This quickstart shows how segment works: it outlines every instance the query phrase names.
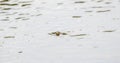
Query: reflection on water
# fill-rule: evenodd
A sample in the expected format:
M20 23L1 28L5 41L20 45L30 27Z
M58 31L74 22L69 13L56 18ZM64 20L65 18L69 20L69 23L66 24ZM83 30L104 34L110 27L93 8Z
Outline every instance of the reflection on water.
M0 2L8 2L10 0L1 0Z
M7 40L11 39L15 39L16 38L16 34L15 30L16 32L18 28L19 28L17 24L18 22L25 21L29 20L33 14L32 15L30 11L29 13L29 9L31 9L31 6L33 1L29 1L23 0L25 1L21 0L23 1L19 0L0 0L0 31L1 35L0 33L0 39L3 39L3 41L0 42L0 47L2 45L1 42L4 42L4 39ZM15 23L12 25L10 24Z
M26 1L16 0L0 0L0 15L4 16L0 18L0 21L9 21L12 14L12 18L14 16L13 20L14 19L15 20L19 20L23 21L24 20L28 20L34 16L38 16L43 15L39 13L35 15L33 14L31 14L31 11L30 13L28 9L26 12L26 9L31 8L31 5L33 8L32 4L34 1L38 1L36 0L30 1L28 1L24 0ZM108 4L112 4L112 1L98 0L93 0L89 1L85 0L87 1L73 1L73 3L74 3L76 7L75 6L75 10L78 9L79 10L83 10L80 12L86 13L84 14L91 13L96 13L94 12L99 13L101 13L110 12L111 10L114 6ZM104 5L100 5L88 6L85 7L81 5L84 5L88 3L89 3L89 2L97 4L101 4L100 3ZM64 2L59 2L55 3L59 5L56 6L60 7L58 6L63 6L64 4ZM81 18L81 15L76 15L74 16L73 14L72 18ZM43 7L39 6L35 9L38 10L42 8ZM47 1L43 3L45 3L46 3L46 5L44 4L45 6L46 7L48 6ZM41 1L41 5L43 2L44 1ZM48 10L49 8L45 8ZM52 9L51 7L50 9Z
M48 10L55 10L57 9L50 7L52 8L48 8L48 4L46 0L46 2L44 1L45 4L43 4L43 1L39 2L42 4L40 5L44 5L43 7L39 6L38 5L35 9L34 7L35 6L31 4L35 1L36 1L38 0L28 1L24 0L26 1L16 0L0 0L0 18L1 16L0 21L3 22L13 22L24 21L22 22L29 20L33 17L36 16L34 17L39 16L43 15L36 10L42 10L42 8ZM89 1L85 0L87 1L73 1L73 3L69 5L74 5L73 7L75 6L74 10L72 11L81 10L79 11L86 15L89 14L87 15L91 14L92 17L92 14L99 13L104 13L111 12L112 9L116 7L112 5L109 5L113 3L112 1L98 0L93 0ZM79 20L83 18L85 17L81 15L74 15L70 17L77 20ZM64 2L56 2L57 6L55 7L63 6L64 8ZM94 5L91 4L91 6L85 4L87 4L89 3L94 3ZM15 26L10 27L12 28L17 29L17 27ZM103 31L106 32L112 32L110 31ZM33 12L29 12L32 10L33 10ZM102 4L103 5L98 5L98 4ZM86 5L85 8L84 5ZM55 4L54 1L53 3ZM84 33L83 34L84 36Z
M11 19L8 17L14 17L14 20L19 20L17 19L21 20L19 19L23 20L27 20L31 17L27 17L24 15L25 14L18 10L20 10L30 8L28 7L31 5L32 1L17 1L7 0L3 0L1 1L0 2L0 14L1 16L0 21L8 21ZM25 10L23 10L23 11L24 11ZM16 15L17 15L17 16L16 17ZM22 15L22 16L21 17L21 15Z
M3 63L6 63L6 61L12 63L22 63L18 60L28 61L27 60L29 61L29 59L25 59L27 56L32 58L34 60L32 57L31 53L37 55L33 56L36 58L39 57L39 55L41 59L44 55L44 54L41 56L38 54L44 53L44 51L43 52L41 51L42 47L46 49L49 49L49 45L51 50L53 48L63 48L59 50L61 51L55 52L56 51L52 52L54 54L59 53L64 55L65 50L66 52L65 53L69 53L69 49L71 53L66 56L63 56L63 58L76 57L78 60L80 55L78 55L73 56L76 52L79 53L79 52L75 51L77 47L82 45L83 43L83 48L79 48L80 52L84 51L86 52L87 50L92 49L91 46L94 48L102 47L101 49L94 49L97 53L100 51L107 53L106 49L112 46L108 44L111 44L116 43L115 46L118 44L116 40L118 40L119 34L118 30L120 30L120 16L116 14L119 12L118 5L119 4L117 0L34 0L30 1L26 0L0 0L0 48L5 49L3 50L7 49L5 52L4 50L0 57L0 60L3 59ZM92 56L92 58L95 57L94 53L95 51L91 50L93 51L93 55L89 54L89 52L86 54L83 53L82 55L85 55L89 57L90 60ZM20 54L24 54L25 51L25 55L24 55L17 57L17 56L16 52ZM103 55L96 54L97 59L99 56L104 57ZM46 58L48 59L49 54L47 54ZM108 59L108 55L104 58ZM45 54L46 55L47 50L45 50ZM107 48L106 48L101 46L106 46ZM56 59L55 55L53 59ZM35 47L35 52L33 50ZM84 58L83 56L79 58ZM64 46L66 47L68 48L64 48ZM15 61L19 61L17 62L13 62ZM72 56L69 56L69 55L73 55ZM18 49L18 50L15 49L19 48ZM89 60L87 59L86 59L84 60ZM26 62L29 63L31 63L30 62ZM114 14L115 16L112 15ZM81 50L84 49L86 50ZM63 51L63 52L59 52L62 51ZM25 58L23 57L26 56ZM39 63L41 62L36 62Z

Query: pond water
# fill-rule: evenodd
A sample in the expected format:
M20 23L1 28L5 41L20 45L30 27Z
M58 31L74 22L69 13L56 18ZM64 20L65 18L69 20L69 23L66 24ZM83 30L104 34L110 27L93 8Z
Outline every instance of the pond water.
M119 40L120 34L120 15L119 13L120 9L120 0L0 0L0 63L120 63L120 45L120 38Z

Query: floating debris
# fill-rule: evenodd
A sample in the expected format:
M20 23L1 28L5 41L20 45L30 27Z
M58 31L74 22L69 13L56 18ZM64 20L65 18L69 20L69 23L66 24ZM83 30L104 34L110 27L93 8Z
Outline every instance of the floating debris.
M87 12L94 12L92 11L84 11Z
M5 18L7 19L1 19L0 21L9 21L9 19Z
M112 10L101 10L96 12L100 13L103 12L108 12Z
M0 2L8 2L10 0L3 0L1 1Z
M79 34L75 35L70 35L71 37L80 36L86 36L88 34Z
M29 18L24 18L21 20L29 20Z
M29 18L23 17L18 17L14 19L18 20L29 20Z
M38 14L35 16L39 16L43 14Z
M21 1L18 3L31 3L33 1Z
M95 7L90 7L93 8L103 8L103 6L93 6Z
M6 36L3 38L15 38L15 36Z
M23 53L23 51L19 51L18 53Z
M105 4L111 4L113 2L105 2Z
M21 14L17 14L20 15L29 15L29 13L19 13Z
M72 16L72 18L81 18L81 16Z
M13 8L11 8L4 8L1 10L9 10Z
M17 27L9 27L12 29L17 29Z
M30 4L23 4L21 5L22 7L32 5Z
M105 0L99 0L96 2L103 2Z
M85 1L75 1L77 2L73 2L76 3L85 3Z
M56 31L56 32L49 33L49 35L53 35L58 36L63 35L67 35L67 33L63 33L63 32Z
M102 31L105 32L115 32L115 30L104 30L106 31Z
M5 12L0 12L0 14L7 13Z
M0 6L15 6L19 4L12 4L4 3L0 3Z
M26 17L16 17L18 18L14 18L17 19L21 19Z

